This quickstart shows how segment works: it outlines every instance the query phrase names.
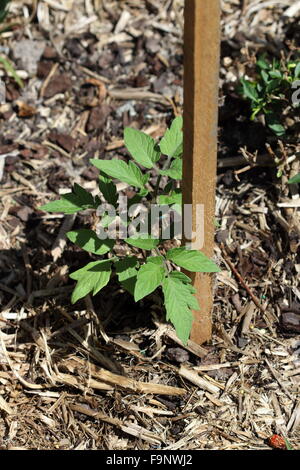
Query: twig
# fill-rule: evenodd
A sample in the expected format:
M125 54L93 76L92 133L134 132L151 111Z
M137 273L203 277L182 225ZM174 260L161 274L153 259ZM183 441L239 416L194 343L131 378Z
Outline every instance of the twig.
M244 280L233 264L229 259L229 258L226 253L225 249L224 244L221 244L221 249L225 260L228 265L242 286L246 291L253 301L256 306L265 314L266 312L266 308L262 305L258 299L245 282Z

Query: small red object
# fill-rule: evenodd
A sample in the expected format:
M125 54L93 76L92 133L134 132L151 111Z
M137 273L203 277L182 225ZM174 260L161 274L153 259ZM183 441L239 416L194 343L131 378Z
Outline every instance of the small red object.
M275 449L277 449L286 450L287 448L285 439L282 436L274 434L273 436L268 439L268 442L271 447Z

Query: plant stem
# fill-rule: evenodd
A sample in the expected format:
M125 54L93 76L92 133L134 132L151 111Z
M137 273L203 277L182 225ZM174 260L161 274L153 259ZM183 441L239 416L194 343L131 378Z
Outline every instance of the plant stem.
M158 177L154 191L153 199L156 203L157 194L158 196L159 187L162 177L161 173ZM170 156L169 155L163 167L163 171L169 169L171 162L172 157Z
M168 275L170 270L169 269L167 262L163 255L162 256L158 248L156 248L158 247L154 248L154 250L159 257L163 256L163 263L166 274Z

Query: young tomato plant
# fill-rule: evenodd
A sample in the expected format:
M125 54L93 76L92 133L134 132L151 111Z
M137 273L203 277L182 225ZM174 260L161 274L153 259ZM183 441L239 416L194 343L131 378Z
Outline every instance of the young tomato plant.
M180 339L186 344L189 337L193 319L192 310L198 310L199 306L195 296L195 291L188 276L181 272L180 268L193 272L219 272L218 266L201 252L183 247L176 247L165 251L164 244L166 240L161 227L166 215L159 216L159 225L157 234L153 235L153 227L152 212L137 216L137 209L143 204L148 208L163 208L172 209L175 219L181 212L181 193L177 186L182 176L182 150L183 146L182 117L177 117L159 143L143 132L127 127L124 133L125 144L133 160L126 162L115 158L111 160L92 159L91 163L100 170L99 183L100 195L94 196L78 185L74 185L72 192L63 195L60 200L53 201L40 208L49 212L60 212L71 214L87 209L97 210L97 214L101 213L96 231L84 229L71 231L67 235L69 240L98 258L70 275L77 283L72 295L73 303L91 293L95 295L109 282L112 272L115 272L122 287L133 295L136 302L160 288L163 294L167 320L173 324ZM114 180L118 180L137 190L135 196L129 200L125 211L120 198ZM115 249L121 238L134 253L123 257L117 257ZM175 222L169 218L170 224L169 239L174 239L176 235ZM127 234L116 240L116 221ZM149 180L149 171L156 173L157 182L152 187ZM167 180L162 191L159 187ZM134 254L138 248L140 252L138 256ZM140 166L147 170L142 172Z
M256 80L248 80L242 77L241 84L240 93L250 101L252 113L251 116L252 121L258 115L264 115L267 127L277 136L280 137L284 135L286 131L281 121L281 117L283 110L289 106L292 102L291 96L293 83L297 81L300 77L300 64L299 59L292 61L274 60L270 63L265 57L261 57L256 61L257 71Z

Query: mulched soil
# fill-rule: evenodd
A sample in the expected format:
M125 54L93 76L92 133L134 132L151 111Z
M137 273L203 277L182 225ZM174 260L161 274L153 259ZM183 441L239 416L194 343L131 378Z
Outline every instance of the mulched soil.
M0 105L0 333L0 445L2 449L269 449L267 440L274 432L286 437L294 448L299 448L300 404L300 342L299 237L300 229L298 189L286 186L287 179L299 169L299 117L288 108L286 115L287 137L282 142L270 135L262 121L249 122L249 106L236 91L238 79L242 74L254 75L254 54L266 51L278 57L299 48L300 34L299 25L300 3L293 1L223 0L222 5L222 24L218 182L216 206L216 236L215 257L222 270L215 279L214 330L212 341L203 348L190 343L186 349L176 341L171 327L165 324L159 295L153 295L137 304L113 281L94 298L71 305L70 294L73 284L67 274L85 264L91 257L65 241L64 233L72 228L90 228L95 221L89 211L76 217L45 214L37 208L67 191L75 181L91 191L97 189L97 171L89 165L89 158L128 158L122 138L124 126L136 127L159 139L176 113L181 115L183 103L183 0L125 0L121 2L110 0L44 0L36 1L11 2L9 21L14 25L1 34L0 53L11 61L25 85L22 90L0 65L0 75L6 87L6 102ZM276 177L275 154L281 161L282 178Z

